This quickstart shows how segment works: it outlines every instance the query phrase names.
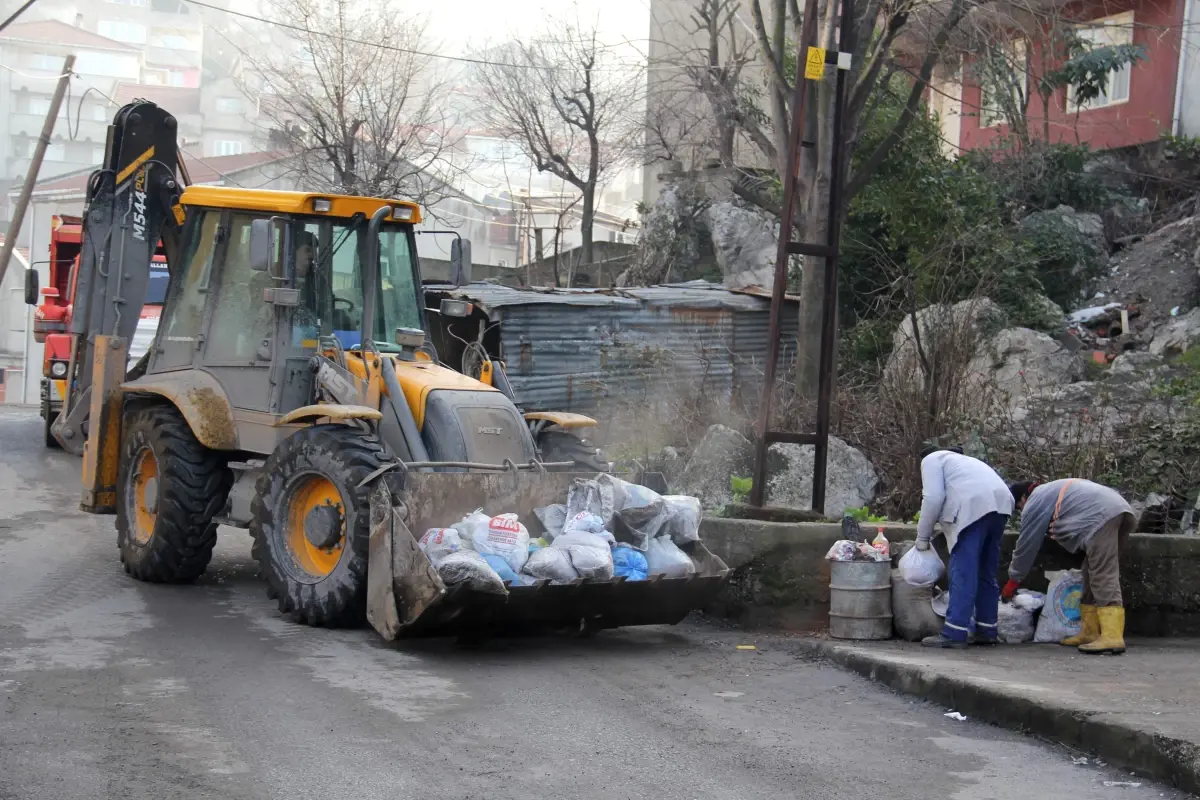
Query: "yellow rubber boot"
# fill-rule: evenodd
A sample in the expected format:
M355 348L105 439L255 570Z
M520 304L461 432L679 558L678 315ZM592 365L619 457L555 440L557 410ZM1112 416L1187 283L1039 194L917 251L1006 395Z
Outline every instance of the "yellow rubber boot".
M1086 654L1101 654L1105 653L1120 654L1125 652L1125 643L1123 638L1125 618L1125 609L1121 607L1101 607L1097 609L1101 632L1099 638L1088 644L1080 645L1079 651Z
M1082 604L1080 606L1082 627L1080 633L1064 639L1060 642L1063 646L1074 647L1092 643L1100 637L1100 625L1096 605Z

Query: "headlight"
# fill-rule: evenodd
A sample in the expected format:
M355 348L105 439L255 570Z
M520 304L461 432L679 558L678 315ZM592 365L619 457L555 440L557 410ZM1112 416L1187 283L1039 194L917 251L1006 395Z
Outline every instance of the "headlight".
M411 221L413 217L413 208L406 206L395 206L393 208L391 216L393 220L397 221L406 222Z
M330 199L320 198L313 198L312 203L313 211L322 213L331 211L332 207L332 203Z
M58 379L65 378L67 374L68 368L67 362L61 361L54 361L50 367L50 372L51 376Z

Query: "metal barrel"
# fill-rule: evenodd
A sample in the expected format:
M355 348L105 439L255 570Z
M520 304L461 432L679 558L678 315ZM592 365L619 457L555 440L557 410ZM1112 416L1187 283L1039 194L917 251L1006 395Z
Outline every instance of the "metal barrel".
M891 639L893 621L890 570L891 561L873 562L842 562L832 561L831 566L830 601L830 634L833 638L859 640Z

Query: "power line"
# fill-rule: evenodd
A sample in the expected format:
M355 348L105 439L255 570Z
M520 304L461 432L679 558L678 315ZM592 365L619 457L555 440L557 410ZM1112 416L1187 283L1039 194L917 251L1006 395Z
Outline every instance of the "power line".
M233 183L242 188L247 188L231 176L220 171L202 158L191 153L180 147L179 152L179 158L182 159L186 156L188 160L192 160L207 167L220 177ZM88 92L94 91L108 101L113 107L121 108L120 104L107 94L95 87L89 87L81 97L79 107L82 108L82 101ZM79 111L77 108L77 114L76 133L80 122ZM70 126L69 107L67 113L68 129Z
M455 56L418 50L348 37L330 32L313 30L281 21L223 8L198 0L183 0L189 4L308 35L317 35L349 43L412 55L479 65L538 70L555 69L553 65L544 65L510 62L499 62L465 56ZM632 42L627 40L617 45L598 45L598 49L612 49L626 45L633 46ZM611 68L592 71L624 71Z
M5 29L25 11L33 5L37 0L28 0L25 3L6 19L2 22L0 22L0 31Z

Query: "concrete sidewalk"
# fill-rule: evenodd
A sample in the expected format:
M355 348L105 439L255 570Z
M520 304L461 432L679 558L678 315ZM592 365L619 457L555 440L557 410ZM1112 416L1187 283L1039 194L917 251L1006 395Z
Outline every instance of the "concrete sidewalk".
M1195 794L1200 792L1200 639L1164 639L1128 640L1129 651L1124 656L1088 656L1058 645L1007 645L963 651L933 650L905 642L845 642L823 638L794 638L803 652L815 654L896 690L912 694L974 718L1055 741Z

